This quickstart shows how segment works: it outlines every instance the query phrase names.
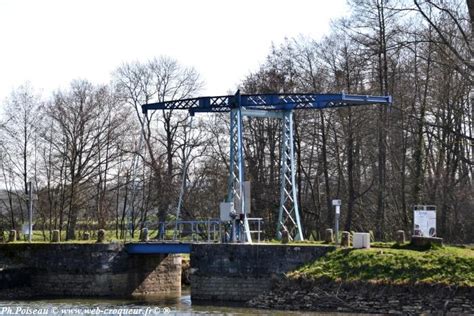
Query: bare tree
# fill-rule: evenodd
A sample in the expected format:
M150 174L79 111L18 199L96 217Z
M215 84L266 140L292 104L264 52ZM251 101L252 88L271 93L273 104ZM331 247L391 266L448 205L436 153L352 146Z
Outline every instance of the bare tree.
M7 169L11 171L14 176L13 183L13 187L17 188L22 187L23 194L16 195L20 192L13 192L9 190L9 195L15 193L18 203L21 221L23 223L25 217L23 215L26 210L26 204L24 199L28 191L28 182L33 178L35 161L33 156L35 149L38 128L38 124L41 120L41 108L42 104L40 95L33 89L29 83L25 83L12 91L10 96L7 100L4 110L5 122L2 126L3 134L2 148L5 154L3 163L8 165ZM13 205L11 201L12 197L9 196L10 206ZM13 220L12 225L14 226Z
M53 138L48 139L61 159L65 162L65 173L68 200L67 209L67 230L66 239L75 239L75 232L78 219L82 211L89 208L90 195L97 191L91 189L91 183L99 176L99 202L104 189L102 187L106 181L102 179L103 169L107 170L110 162L114 156L110 153L112 139L118 139L124 129L120 127L125 120L123 112L114 112L115 101L106 87L96 87L85 81L72 81L71 90L57 93L53 102L48 110L48 114L53 119ZM101 154L103 148L110 151L103 156Z
M141 104L191 97L201 89L202 83L197 72L194 68L181 66L177 61L168 57L159 57L144 63L136 62L122 65L114 73L114 79L116 87L125 103L130 104L135 111L143 137L146 150L146 157L142 153L138 153L152 172L150 179L154 191L151 197L153 206L158 207L158 216L160 221L165 221L167 215L174 207L174 203L177 199L177 186L176 176L181 173L174 168L178 148L176 138L179 130L186 128L186 119L182 114L177 114L172 111L163 111L162 116L157 118L153 111L147 116L141 115Z

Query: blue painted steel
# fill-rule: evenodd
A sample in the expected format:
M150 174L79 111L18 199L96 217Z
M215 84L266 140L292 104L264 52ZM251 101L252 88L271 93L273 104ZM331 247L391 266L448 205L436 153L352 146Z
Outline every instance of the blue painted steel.
M146 104L142 105L143 114L150 110L164 110L169 109L188 110L192 115L197 112L229 112L232 108L243 107L250 109L279 110L304 109L318 109L334 107L349 106L371 104L392 104L391 96L348 95L343 93L339 94L242 94L238 93L234 95L194 98Z
M300 219L297 198L294 145L292 109L317 109L341 107L374 104L392 104L392 96L349 95L343 94L240 94L239 90L235 95L194 98L146 104L142 105L142 111L146 114L150 110L188 110L192 116L198 112L230 112L230 170L228 188L227 202L238 201L240 206L240 210L235 210L238 214L243 215L244 236L239 236L239 241L252 242L245 206L249 201L245 201L245 196L243 188L244 176L242 116L269 117L282 119L282 152L280 188L281 194L278 227L278 233L282 229L287 231L292 239L304 240ZM161 249L162 253L179 253L172 251L172 246L155 244L152 252ZM234 219L232 227L233 228L232 239L236 242L236 236L240 230L239 221ZM138 248L132 247L132 251L150 251L147 244L136 244Z
M192 243L128 243L124 245L127 253L132 254L170 254L187 253L191 253Z
M242 108L233 108L230 113L230 163L228 183L228 187L227 202L234 202L235 217L232 221L232 234L231 238L235 243L237 240L241 241L252 242L246 211L246 203L250 202L245 200L244 187L245 172L244 168L243 145L243 133L242 116L243 118ZM240 224L241 215L243 218L243 229L241 229Z
M230 131L229 129L230 135L230 162L229 171L228 184L226 202L233 202L234 198L234 170L236 167L235 155L236 149L236 134L237 136L236 127L237 120L236 117L236 111L231 111L230 114Z
M240 201L240 212L243 216L243 220L244 230L245 236L242 236L241 241L245 240L247 242L252 243L252 241L248 221L248 217L246 213L246 203L249 203L251 201L246 201L244 189L244 183L245 179L244 174L243 138L243 134L242 113L240 107L237 114L238 124L238 159L239 176L238 174L239 180L238 178Z
M279 214L277 226L277 238L280 238L283 231L287 232L290 239L300 241L304 240L302 226L300 220L297 192L296 177L296 166L294 148L294 137L293 114L293 110L283 111L284 115L282 119L281 147L280 164L281 168L280 173L280 201Z

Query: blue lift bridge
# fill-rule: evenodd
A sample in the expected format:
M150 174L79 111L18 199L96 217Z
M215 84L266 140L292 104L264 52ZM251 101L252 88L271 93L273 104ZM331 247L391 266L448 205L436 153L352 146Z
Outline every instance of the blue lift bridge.
M280 200L277 232L280 237L283 232L287 234L290 240L304 240L303 232L298 204L296 181L296 168L294 148L294 134L293 111L342 107L373 104L388 105L392 102L391 96L378 96L339 94L241 94L238 90L234 95L193 98L146 104L142 105L142 111L146 116L148 111L157 110L187 110L192 116L196 113L230 113L230 166L226 201L231 205L230 216L233 222L232 241L252 243L252 238L249 223L248 208L244 190L245 177L243 143L243 116L266 118L274 118L282 121L280 175Z

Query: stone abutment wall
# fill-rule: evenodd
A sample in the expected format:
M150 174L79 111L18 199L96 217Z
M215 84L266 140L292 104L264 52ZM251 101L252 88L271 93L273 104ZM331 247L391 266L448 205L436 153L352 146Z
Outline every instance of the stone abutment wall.
M129 255L122 244L2 244L0 248L0 296L16 298L20 296L59 296L63 297L84 296L109 296L124 297L132 295L142 295L181 291L181 255Z
M330 251L335 247L321 246L268 245L256 244L252 245L244 244L195 244L192 249L191 258L191 300L236 301L247 301L271 289L273 280L278 279L285 273L321 257Z

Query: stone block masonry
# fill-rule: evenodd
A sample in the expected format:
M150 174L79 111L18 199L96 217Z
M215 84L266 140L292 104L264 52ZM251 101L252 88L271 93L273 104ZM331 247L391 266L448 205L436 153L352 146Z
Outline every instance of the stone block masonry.
M182 259L180 255L168 254L128 254L122 244L111 244L101 243L89 244L50 243L46 244L0 244L0 298L45 297L79 297L96 296L125 297L133 295L151 295L169 292L179 293L181 289L181 281ZM191 292L192 300L247 301L270 289L274 280L279 278L285 273L322 256L335 248L327 246L301 246L273 244L262 245L234 244L193 244L191 254Z
M66 297L89 296L107 296L124 297L134 295L145 295L172 292L181 292L181 255L129 255L122 244L2 244L0 248L0 279L9 280L0 289L0 297L15 292L27 293L31 296L47 297L56 296Z
M336 282L328 279L324 280L312 280L302 277L283 280L274 286L271 291L265 293L251 300L247 305L251 307L270 309L286 309L310 311L356 313L385 315L389 314L402 315L474 315L474 289L470 287L454 287L441 284L395 284L373 283L360 281L356 282Z
M255 244L251 245L245 244L194 244L191 253L191 300L238 301L247 301L263 293L271 288L273 280L279 279L283 274L323 256L336 248L329 246L303 246L271 244Z

